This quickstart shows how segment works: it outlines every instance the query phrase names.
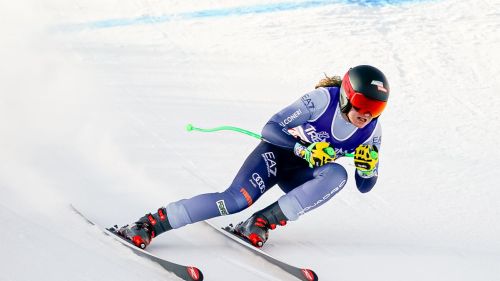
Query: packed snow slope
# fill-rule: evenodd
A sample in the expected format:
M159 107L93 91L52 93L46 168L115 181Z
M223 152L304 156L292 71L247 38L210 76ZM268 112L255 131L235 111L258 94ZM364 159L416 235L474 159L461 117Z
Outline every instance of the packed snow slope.
M125 224L170 202L202 193L224 190L257 140L234 133L187 133L184 128L189 123L202 127L233 125L259 132L270 116L314 87L325 73L342 75L351 66L370 63L382 69L389 78L392 92L386 112L382 115L383 131L379 182L370 193L360 194L352 181L324 206L273 232L264 250L288 262L316 270L322 280L500 280L500 195L499 182L500 78L500 17L497 0L471 1L280 1L174 0L168 1L26 0L0 3L0 226L0 281L67 280L178 280L154 264L139 257L84 222L67 207L72 202L103 225ZM200 223L157 237L149 251L179 263L198 265L204 272L207 280L292 280L289 276ZM245 212L212 220L218 224L237 222L277 199L281 192L276 187ZM343 160L352 177L354 170L351 162Z

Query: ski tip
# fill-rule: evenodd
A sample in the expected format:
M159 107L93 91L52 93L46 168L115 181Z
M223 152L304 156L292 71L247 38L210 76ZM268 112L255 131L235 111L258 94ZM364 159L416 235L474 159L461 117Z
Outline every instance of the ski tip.
M309 281L317 281L319 280L317 275L313 270L309 269L301 269L302 273L305 278L304 280Z
M193 266L188 266L187 268L187 272L189 275L191 279L189 280L198 281L202 281L204 278L203 273L197 268Z

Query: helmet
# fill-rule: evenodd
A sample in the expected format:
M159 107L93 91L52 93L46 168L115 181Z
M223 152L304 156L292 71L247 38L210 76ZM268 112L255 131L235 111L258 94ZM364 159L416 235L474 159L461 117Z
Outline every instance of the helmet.
M385 108L390 92L389 84L384 74L378 69L372 66L366 65L360 65L350 69L343 78L340 90L340 108L343 113L347 114L351 108L354 108L362 114L369 113L375 118L379 116Z

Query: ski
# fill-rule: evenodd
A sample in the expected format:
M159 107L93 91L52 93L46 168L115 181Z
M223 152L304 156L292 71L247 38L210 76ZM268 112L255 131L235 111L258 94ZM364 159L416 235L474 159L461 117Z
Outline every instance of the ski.
M220 233L243 246L247 249L260 256L269 262L277 266L288 273L300 280L307 281L315 281L319 280L317 274L313 270L309 269L302 268L296 267L275 258L263 251L250 244L247 240L233 232L231 226L221 228L207 221L204 221L209 225Z
M174 263L161 258L154 255L144 250L137 247L133 244L120 236L113 231L113 228L108 229L104 228L97 224L92 221L83 214L75 207L72 205L70 205L73 211L80 216L86 221L90 224L97 227L105 234L114 238L122 244L132 250L136 254L140 256L148 259L158 264L166 270L174 274L183 280L192 281L200 281L204 279L202 272L197 268L193 266L187 266Z

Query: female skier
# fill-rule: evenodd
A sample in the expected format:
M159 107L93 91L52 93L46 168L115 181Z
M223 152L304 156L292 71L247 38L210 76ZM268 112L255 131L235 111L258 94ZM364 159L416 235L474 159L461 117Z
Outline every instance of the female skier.
M145 248L153 238L169 230L179 228L189 224L219 216L237 213L249 207L276 183L285 193L275 202L234 227L234 231L257 247L262 247L268 238L268 230L298 219L302 215L324 204L345 186L348 176L345 168L333 161L348 154L354 154L355 172L355 179L358 190L363 193L370 191L376 183L378 175L378 153L381 142L381 127L378 118L386 106L390 89L385 75L377 68L366 64L350 68L341 80L339 76L327 77L319 82L315 90L306 94L289 106L272 116L262 130L262 140L249 155L230 186L224 192L203 194L190 198L170 203L153 214L147 214L131 225L127 225L117 230L120 235L130 240L138 247Z

